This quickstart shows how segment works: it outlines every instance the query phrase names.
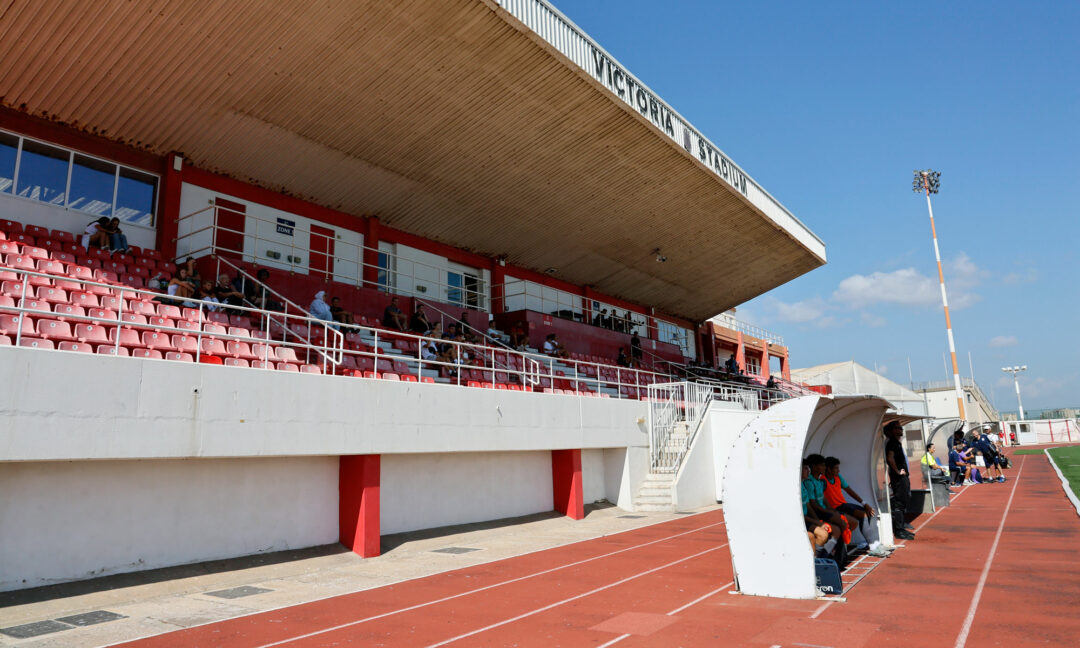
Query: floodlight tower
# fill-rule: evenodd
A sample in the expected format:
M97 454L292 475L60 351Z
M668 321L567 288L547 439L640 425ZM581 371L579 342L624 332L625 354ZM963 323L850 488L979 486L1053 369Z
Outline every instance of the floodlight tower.
M945 316L949 349L951 357L955 389L958 407L959 417L962 421L966 419L962 386L956 358L955 346L945 284L931 203L930 194L937 194L940 187L940 173L929 169L914 172L913 191L917 193L925 193L926 197L932 233L933 243L939 276L940 287Z
M1026 364L1021 366L1014 366L1001 368L1003 372L1012 374L1014 379L1014 383L1018 401L1019 415L1019 420L1021 421L1025 420L1025 416L1022 403L1017 375L1027 369Z

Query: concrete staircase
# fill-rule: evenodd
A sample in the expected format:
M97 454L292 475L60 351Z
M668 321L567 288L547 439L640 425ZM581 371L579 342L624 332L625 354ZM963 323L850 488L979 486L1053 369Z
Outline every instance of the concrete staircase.
M666 472L662 473L650 472L639 488L637 493L633 500L635 511L651 512L656 511L676 511L673 494L676 472ZM663 452L670 456L683 456L688 447L689 439L689 431L688 424L684 422L675 423L674 428L663 448Z

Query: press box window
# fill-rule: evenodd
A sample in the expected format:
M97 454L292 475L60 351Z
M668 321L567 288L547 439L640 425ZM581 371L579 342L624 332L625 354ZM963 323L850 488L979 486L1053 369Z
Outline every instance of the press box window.
M76 154L72 168L68 206L97 216L112 217L117 165Z
M18 153L18 137L0 132L0 193L10 193L13 187L16 161Z
M52 204L63 205L65 201L70 156L70 152L30 140L24 140L20 159L16 190L16 195Z

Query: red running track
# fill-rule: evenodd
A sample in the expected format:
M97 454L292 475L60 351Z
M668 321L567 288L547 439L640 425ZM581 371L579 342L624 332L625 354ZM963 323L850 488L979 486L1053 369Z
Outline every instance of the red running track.
M374 589L152 637L125 646L311 647L316 646L715 646L720 645L849 647L872 646L1075 646L1080 632L1080 519L1062 492L1060 482L1043 455L1017 457L1007 483L966 487L951 506L922 521L918 538L893 555L849 592L846 604L730 596L731 569L721 512L705 513L602 538Z

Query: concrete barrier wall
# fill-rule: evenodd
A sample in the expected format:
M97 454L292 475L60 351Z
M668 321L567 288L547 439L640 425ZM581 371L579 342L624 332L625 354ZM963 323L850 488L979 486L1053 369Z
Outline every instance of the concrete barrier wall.
M5 463L0 468L0 590L19 589L110 574L336 542L338 538L338 459L334 457Z
M326 376L3 347L0 349L0 433L0 461L39 461L77 459L121 459L511 451L647 446L644 402L601 399Z

